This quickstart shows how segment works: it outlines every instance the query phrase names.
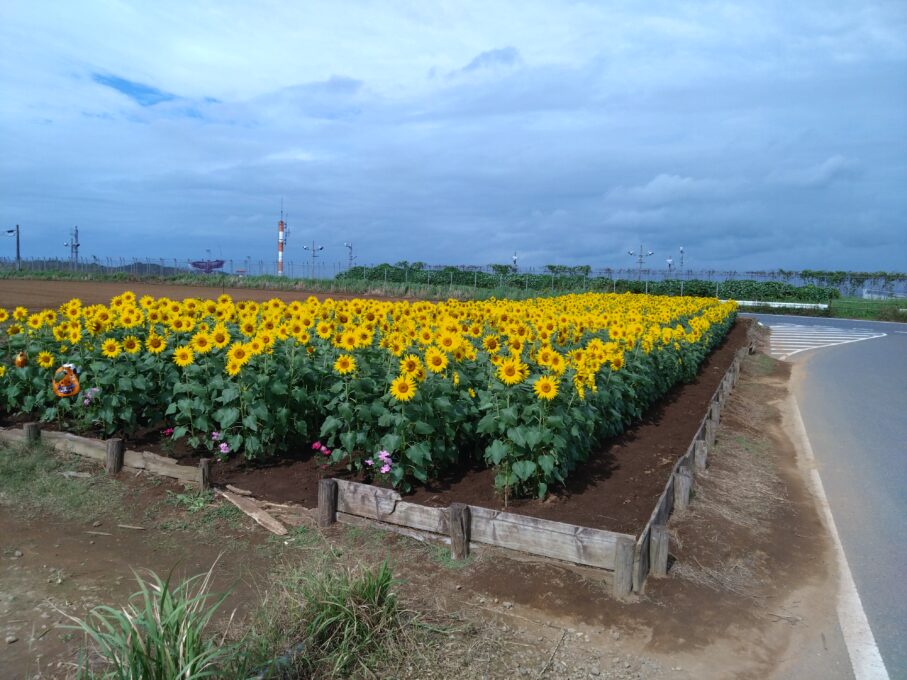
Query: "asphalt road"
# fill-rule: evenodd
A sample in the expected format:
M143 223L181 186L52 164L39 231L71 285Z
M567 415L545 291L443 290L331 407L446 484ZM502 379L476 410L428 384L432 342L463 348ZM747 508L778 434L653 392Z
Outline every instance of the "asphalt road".
M907 493L907 325L903 324L773 315L751 315L766 325L791 324L832 327L843 330L867 329L886 336L798 352L788 359L794 364L792 385L818 465L819 472L860 599L890 678L907 678Z

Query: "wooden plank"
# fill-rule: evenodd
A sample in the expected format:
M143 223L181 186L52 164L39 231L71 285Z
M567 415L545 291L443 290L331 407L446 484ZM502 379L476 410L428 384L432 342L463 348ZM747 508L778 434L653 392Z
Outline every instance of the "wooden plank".
M26 441L25 434L22 430L14 429L4 429L0 431L0 440L9 443L21 443Z
M151 473L169 477L185 482L197 483L199 479L198 467L184 466L169 458L145 451L135 451L127 450L124 454L124 466L129 468L145 470Z
M633 584L634 541L629 537L620 537L617 541L615 545L613 592L616 597L622 598L630 594Z
M264 510L253 500L249 498L236 495L228 491L220 491L219 493L227 500L249 516L260 525L273 533L280 535L285 535L289 532L283 525L272 516Z
M448 511L448 519L449 531L451 542L451 559L456 560L465 560L469 555L470 527L470 511L467 505L460 503L452 503Z
M640 592L650 571L650 561L651 557L649 536L650 532L650 528L648 524L644 529L636 543L633 570L633 588L634 592Z
M122 439L118 438L113 438L106 441L106 457L105 466L107 475L114 475L120 472L123 468L124 454L124 443Z
M26 442L35 443L39 441L41 436L41 427L39 423L33 422L23 424L23 431Z
M708 448L705 442L700 440L694 441L694 460L697 471L703 471L707 468Z
M79 436L67 432L49 431L42 432L44 437L55 449L64 452L68 452L86 457L106 463L106 443L102 441Z
M395 491L344 480L336 480L338 488L337 511L398 525L445 535L449 533L448 521L446 508L434 508L402 501L400 494Z
M337 480L331 479L320 479L318 486L318 523L319 527L325 528L334 524L337 520L338 492L338 484Z
M667 572L669 548L669 534L666 525L661 524L651 526L650 540L651 548L651 573L655 576L666 576Z
M673 475L674 481L674 505L678 510L682 510L686 509L689 503L690 493L692 486L692 477L686 468L681 468Z
M351 514L337 512L337 522L354 526L368 528L372 527L377 528L395 533L424 542L450 544L450 538L429 532L412 529L396 525L385 523Z
M621 538L630 541L630 559L632 568L634 536L578 526L478 507L470 506L472 518L471 527L471 541L525 552L580 564L614 570L616 544Z
M200 489L204 491L209 489L211 485L210 482L210 458L201 458L199 462L198 475L198 481Z

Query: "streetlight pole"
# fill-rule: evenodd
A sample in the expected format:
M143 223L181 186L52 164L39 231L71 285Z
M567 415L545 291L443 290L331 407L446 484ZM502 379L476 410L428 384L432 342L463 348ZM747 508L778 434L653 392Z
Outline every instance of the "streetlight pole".
M654 255L654 251L645 251L641 243L638 253L631 250L627 251L629 255L634 257L637 259L638 269L638 280L641 281L642 269L643 264L646 258ZM648 277L647 275L646 288L646 294L648 287Z
M7 234L15 234L16 240L16 266L17 272L21 270L20 238L20 228L18 224L16 224L15 229L11 229L7 230Z
M303 246L303 249L311 252L312 261L311 266L311 278L314 280L316 277L315 273L316 269L316 259L318 256L318 251L323 251L325 246L317 246L313 240L311 247L307 246Z
M684 259L685 251L683 246L680 246L679 253L680 251L680 269L681 285L681 289L680 293L682 297L684 293Z
M353 254L353 246L352 242L345 242L344 245L348 250L348 270L352 270L355 258Z

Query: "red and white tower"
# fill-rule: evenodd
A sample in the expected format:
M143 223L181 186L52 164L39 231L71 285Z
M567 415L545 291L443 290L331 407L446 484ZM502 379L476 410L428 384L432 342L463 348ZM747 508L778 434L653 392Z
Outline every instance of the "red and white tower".
M283 260L286 237L286 224L283 217L283 211L281 211L281 218L278 224L278 248L277 271L277 276L283 276L284 272Z

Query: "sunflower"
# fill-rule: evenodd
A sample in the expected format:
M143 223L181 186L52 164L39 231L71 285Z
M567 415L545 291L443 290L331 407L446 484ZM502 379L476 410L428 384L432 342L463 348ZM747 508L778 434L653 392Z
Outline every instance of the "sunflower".
M231 376L236 376L240 371L243 365L243 364L238 362L232 361L227 361L225 368L226 373Z
M558 392L558 383L549 376L542 376L537 379L533 385L533 390L539 399L551 400L555 398Z
M501 381L508 385L514 385L522 382L525 378L525 367L519 359L513 357L502 362L498 368L497 375Z
M140 340L135 336L130 335L123 339L123 348L127 353L132 354L138 353L141 349L142 345Z
M6 331L8 335L12 336L14 335L21 334L23 329L19 324L13 324L8 327Z
M5 365L0 365L0 378L4 377L6 374L7 369Z
M334 370L341 375L349 374L355 372L357 367L355 358L348 354L343 354L338 357L333 366Z
M52 367L54 363L54 357L51 353L46 351L42 351L37 355L36 362L39 366L46 369Z
M417 355L409 354L404 357L400 362L400 373L413 376L423 364Z
M224 325L218 324L210 334L213 345L219 349L226 347L230 341L230 334Z
M150 334L147 338L145 344L147 351L152 354L158 354L164 351L167 346L166 340L162 336L155 334Z
M248 362L252 358L252 354L248 346L243 343L235 342L230 348L227 353L227 357L228 363L231 362L237 363L241 366Z
M109 338L103 342L101 346L101 350L103 355L108 358L116 358L122 351L121 347L118 341L112 338Z
M435 373L439 373L445 370L448 364L448 359L446 354L435 346L431 346L426 350L425 357L425 364L428 369L429 370Z
M194 353L190 346L183 346L174 350L173 360L176 365L180 367L184 367L188 366L194 362Z
M214 346L211 336L207 332L201 331L192 336L190 343L192 348L195 353L204 354L210 351Z
M483 346L488 353L492 354L497 353L500 348L500 341L498 337L494 335L488 335L483 338Z
M7 321L9 317L9 312L4 308L0 308L0 323L3 323Z
M390 393L396 401L403 402L411 400L415 394L416 390L416 386L414 381L409 375L401 375L391 382Z

